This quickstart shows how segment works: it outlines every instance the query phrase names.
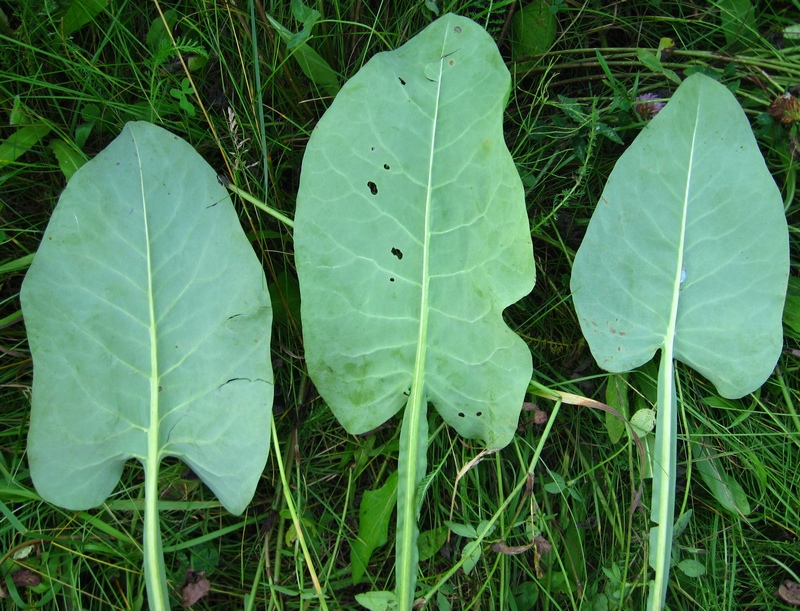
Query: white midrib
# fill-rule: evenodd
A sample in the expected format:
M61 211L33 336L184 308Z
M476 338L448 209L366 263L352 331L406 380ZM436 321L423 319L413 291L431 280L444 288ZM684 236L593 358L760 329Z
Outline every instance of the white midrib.
M655 580L650 597L650 611L657 611L663 608L671 562L672 526L674 518L674 496L676 455L677 418L673 364L674 360L674 345L680 296L681 279L684 266L684 253L692 172L699 118L699 104L693 130L688 162L688 169L684 192L677 262L673 280L672 299L668 324L662 351L658 386L657 453L655 468L660 471L658 491L654 489L653 494L658 496L657 510L651 514L651 520L658 524L656 547L658 551L655 568Z
M158 496L158 475L160 459L159 436L159 374L157 346L156 320L153 293L153 269L148 215L141 156L133 135L139 165L145 247L145 260L147 271L147 291L149 322L150 374L149 424L147 428L147 452L145 462L145 482L144 551L149 603L155 611L165 611L167 598L161 578L160 529L157 504Z
M415 450L423 441L427 446L427 439L423 440L419 439L419 426L420 418L425 418L427 405L425 394L425 368L427 340L429 288L430 228L433 182L433 171L444 59L444 50L447 38L446 31L440 56L435 105L432 123L425 202L422 253L422 267L418 333L411 392L406 407L407 412L405 420L410 429L408 437L408 476L399 484L405 487L405 506L399 510L404 512L403 520L406 526L402 534L401 557L396 575L399 579L414 582L416 567L412 561L413 549L416 544L413 526L416 522L417 454ZM406 583L398 583L399 596L398 601L398 609L411 609L413 602L413 587L408 587Z

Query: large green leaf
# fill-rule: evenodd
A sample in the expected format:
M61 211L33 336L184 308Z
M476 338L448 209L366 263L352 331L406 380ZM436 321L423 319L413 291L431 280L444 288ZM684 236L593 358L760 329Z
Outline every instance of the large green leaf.
M242 512L251 499L267 458L273 385L269 348L271 309L262 269L242 231L228 195L209 166L184 140L148 123L129 123L118 138L74 175L62 195L22 287L21 298L34 364L33 400L28 450L32 478L39 494L48 501L74 511L99 505L113 492L127 459L138 458L145 467L147 508L155 509L158 465L166 455L182 458L233 514ZM156 549L157 515L146 515L146 554ZM153 570L155 557L146 558L146 569Z
M401 441L398 498L398 586L413 591L416 569L413 523L417 481L424 475L427 440L426 404L432 402L445 421L465 437L482 439L489 447L502 447L512 439L533 366L526 344L507 327L502 318L503 309L532 290L535 273L522 184L503 139L502 121L511 77L491 37L473 21L447 14L399 49L376 55L345 85L315 129L305 154L295 221L295 253L302 298L301 309L308 370L324 399L349 433L363 433L383 423L406 405ZM400 595L400 609L410 603Z
M758 388L772 372L782 346L781 316L788 277L788 233L780 194L763 160L747 120L733 95L723 86L699 73L688 78L657 117L649 124L620 159L609 178L574 263L571 286L581 328L599 365L612 372L624 372L650 360L658 349L661 354L652 518L659 526L651 531L657 585L651 593L651 609L664 603L673 517L677 416L672 359L686 363L708 378L724 397L737 398Z

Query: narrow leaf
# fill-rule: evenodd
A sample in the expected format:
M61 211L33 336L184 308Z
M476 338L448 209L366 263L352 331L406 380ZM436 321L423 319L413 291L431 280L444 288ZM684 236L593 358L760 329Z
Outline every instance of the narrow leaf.
M0 145L0 168L14 161L42 140L50 131L50 127L44 124L36 124L19 128L4 141Z
M329 95L334 96L339 92L339 77L324 58L312 48L307 40L298 43L294 34L271 16L267 15L271 25L288 45L293 42L295 46L290 47L292 56L306 76L323 91Z
M63 35L67 37L87 24L93 21L95 17L105 10L109 0L72 0L70 7L62 18L61 27Z
M611 407L618 411L624 418L628 418L629 412L628 387L628 377L627 373L622 373L609 376L606 387L606 403ZM622 438L626 430L625 422L610 412L605 412L605 424L611 443L615 444Z
M359 510L359 528L357 538L351 544L350 558L352 570L352 583L358 583L365 573L373 551L388 542L388 530L390 519L396 503L397 495L398 474L396 470L388 479L384 485L377 489L365 492Z
M742 517L749 515L751 508L745 492L735 477L725 472L720 459L712 453L709 447L703 442L693 443L693 453L697 469L701 477L717 501L727 511L735 516Z
M54 140L48 145L54 153L59 164L59 166L67 181L69 181L76 171L86 163L86 159L83 154L72 147L66 142L62 140Z

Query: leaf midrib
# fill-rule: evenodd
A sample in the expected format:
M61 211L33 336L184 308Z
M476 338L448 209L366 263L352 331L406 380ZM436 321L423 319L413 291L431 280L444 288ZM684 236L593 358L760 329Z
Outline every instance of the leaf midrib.
M416 568L413 561L415 543L414 538L416 517L415 513L416 501L418 452L415 450L423 440L419 439L419 419L425 417L424 411L426 406L424 393L427 340L429 288L430 226L433 184L433 172L436 144L436 137L441 94L444 54L449 30L445 29L440 56L436 95L431 130L431 143L429 151L423 233L421 282L419 322L411 392L406 406L407 416L404 420L404 426L410 426L409 437L408 476L398 484L404 487L405 506L397 509L403 512L403 516L398 518L406 525L403 530L399 561L401 565L397 567L396 575L398 579L414 580L415 576L411 574ZM414 591L404 583L398 583L399 599L399 609L412 602ZM410 594L411 600L404 600L406 594Z
M692 134L682 208L680 233L678 242L677 263L674 275L669 319L664 339L659 369L656 438L657 455L654 470L651 521L657 524L655 578L649 594L648 604L650 611L660 609L665 600L671 553L675 500L675 488L673 480L676 472L677 432L677 417L673 363L675 338L680 295L681 278L684 262L685 241L693 166L699 120L700 106L698 102Z
M157 508L158 492L157 487L160 458L159 435L159 384L156 323L153 283L153 269L150 234L142 157L135 133L131 129L131 135L138 164L141 189L142 211L145 246L145 262L147 269L147 292L149 321L150 363L150 384L149 425L147 429L147 451L144 464L145 476L145 502L144 555L148 597L155 610L160 611L167 608L167 597L161 569L162 563L160 551L160 534L159 517Z

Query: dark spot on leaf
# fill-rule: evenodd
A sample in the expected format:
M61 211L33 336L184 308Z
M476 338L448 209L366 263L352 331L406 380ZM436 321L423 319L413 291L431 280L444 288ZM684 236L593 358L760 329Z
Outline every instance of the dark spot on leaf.
M480 411L476 413L477 418L478 417L482 416L482 411L481 413Z
M394 277L390 277L390 282L395 282L395 278Z
M460 26L456 26L454 29L454 32L457 33L461 33L461 31L462 31Z
M375 151L375 147L373 145L370 149L371 151Z
M460 412L459 411L458 416L462 418L466 416L465 415L463 412Z
M403 254L401 250L395 247L391 248L391 252L398 260L402 260L403 256Z
M158 387L158 392L162 392L163 391L163 387L161 386Z
M455 65L455 61L452 59L450 59L448 63L450 66L454 66Z
M404 86L406 85L406 81L403 78L399 77L398 78L400 83Z
M372 181L367 182L368 189L369 188L372 195L377 195L378 191L377 185Z
M385 170L390 170L390 166L388 164L384 164L383 166Z
M121 164L119 161L114 165L118 166L122 165Z

